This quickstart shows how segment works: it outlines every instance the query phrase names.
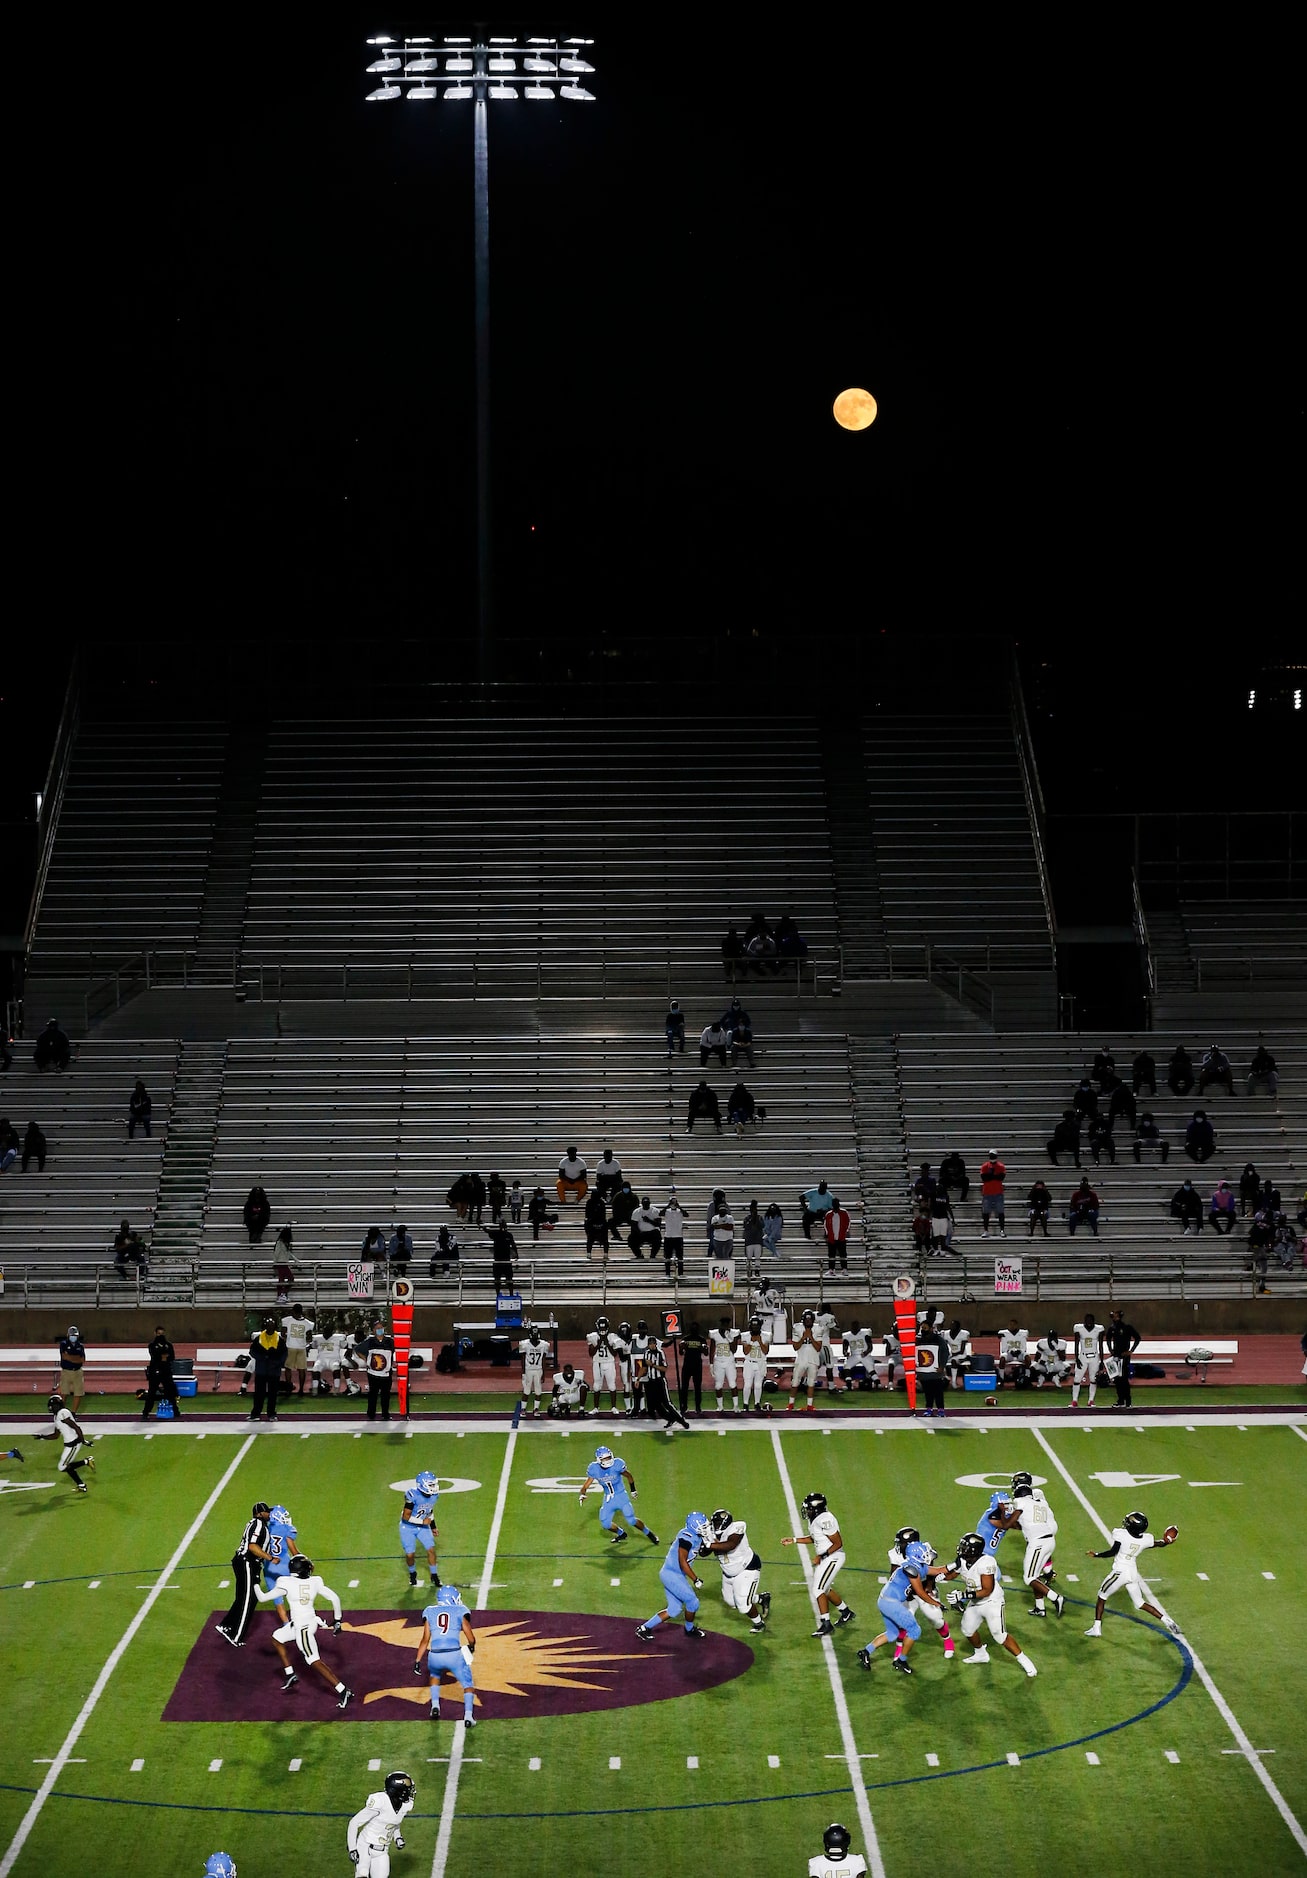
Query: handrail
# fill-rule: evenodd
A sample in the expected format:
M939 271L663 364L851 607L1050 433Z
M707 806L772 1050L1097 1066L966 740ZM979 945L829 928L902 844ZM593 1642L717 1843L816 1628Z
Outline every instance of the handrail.
M1148 990L1147 1003L1147 1027L1151 1030L1153 1001L1156 995L1156 973L1149 932L1136 869L1131 867L1131 880L1135 936L1143 957Z
M79 650L74 653L59 724L38 812L39 846L35 879L24 932L24 958L30 954L41 905L69 771L72 750L80 724L81 685L81 656Z
M1291 966L1295 974L1300 976L1307 972L1307 956L1301 953L1294 955L1268 955L1247 953L1237 954L1213 954L1195 950L1195 959L1197 974L1197 989L1203 990L1203 966L1215 967L1235 966L1246 969L1247 980L1251 983L1255 978L1254 965L1267 966Z
M1057 952L1057 927L1045 850L1046 812L1028 719L1017 653L1014 645L1011 652L1009 698L1011 719L1037 863L1037 867L1054 965Z

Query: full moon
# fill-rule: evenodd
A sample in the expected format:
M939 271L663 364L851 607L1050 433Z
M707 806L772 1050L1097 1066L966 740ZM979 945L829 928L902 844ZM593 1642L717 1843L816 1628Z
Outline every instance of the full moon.
M850 388L840 393L833 404L833 413L837 423L847 430L860 431L870 426L877 416L877 404L875 398L863 388Z

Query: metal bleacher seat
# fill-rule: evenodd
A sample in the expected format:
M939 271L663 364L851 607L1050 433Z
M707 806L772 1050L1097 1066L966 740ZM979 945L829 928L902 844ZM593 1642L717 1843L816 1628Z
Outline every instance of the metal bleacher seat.
M1117 1286L1138 1291L1179 1286L1177 1257L1183 1252L1187 1287L1250 1288L1243 1224L1226 1240L1209 1228L1185 1240L1169 1209L1173 1192L1190 1175L1206 1204L1219 1179L1236 1186L1246 1161L1279 1185L1287 1211L1294 1211L1307 1174L1307 1035L1297 1031L1266 1038L1280 1068L1278 1095L1243 1093L1257 1033L1224 1031L1218 1038L1234 1066L1235 1095L1216 1087L1177 1098L1165 1083L1165 1063L1177 1040L1158 1032L1101 1039L1063 1035L904 1035L898 1040L908 1170L954 1149L962 1154L973 1184L966 1205L954 1201L958 1217L953 1258L929 1261L935 1282L946 1282L964 1254L974 1274L1001 1247L981 1239L978 1168L994 1146L1007 1166L1008 1235L1004 1251L1047 1259L1052 1284L1093 1280L1110 1258ZM1044 1145L1102 1042L1110 1041L1118 1072L1128 1083L1134 1053L1146 1049L1158 1060L1158 1093L1139 1102L1153 1113L1170 1144L1169 1163L1132 1160L1133 1131L1123 1119L1116 1126L1117 1161L1094 1164L1085 1135L1079 1172L1065 1155L1055 1170ZM1097 1240L1084 1229L1071 1239L1066 1220L1069 1198L1083 1171L1103 1203ZM1216 1156L1199 1166L1183 1150L1185 1124L1198 1106L1205 1108L1216 1130ZM1049 1238L1027 1239L1025 1196L1036 1178L1044 1178L1054 1197ZM1271 1272L1272 1290L1302 1289L1305 1275ZM1171 1261L1165 1279L1159 1278L1158 1258ZM1196 1066L1202 1049L1187 1037ZM905 1180L904 1215L906 1244L909 1211Z

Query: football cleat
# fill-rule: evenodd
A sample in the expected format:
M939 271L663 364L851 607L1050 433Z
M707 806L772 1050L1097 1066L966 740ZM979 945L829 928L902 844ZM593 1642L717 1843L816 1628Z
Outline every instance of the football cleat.
M872 1646L864 1646L857 1651L857 1659L863 1670L871 1671L874 1652Z
M654 1633L648 1626L642 1623L637 1627L636 1634L637 1638L643 1642L651 1641Z
M463 1718L463 1724L465 1728L470 1729L477 1727L476 1719L470 1715Z
M1181 1630L1179 1626L1173 1619L1167 1616L1164 1620L1166 1627L1173 1636L1179 1637L1181 1634Z
M1047 1612L1045 1608L1038 1606L1033 1607L1028 1607L1027 1614L1038 1619L1043 1619L1047 1617Z
M21 1451L15 1447L11 1452L11 1458L20 1463L24 1463L24 1457Z
M688 1638L695 1639L703 1639L707 1633L701 1628L695 1625L686 1629L684 1633Z
M75 1491L79 1494L86 1494L88 1490L85 1484L81 1484L75 1483Z
M1050 1595L1050 1599L1056 1614L1060 1619L1063 1615L1066 1601L1064 1595L1053 1591Z
M854 1619L856 1613L845 1603L840 1606L839 1613L834 1622L838 1625L842 1625Z
M893 1660L892 1666L895 1671L910 1676L914 1674L912 1667L904 1657L898 1657Z
M982 1647L963 1659L964 1664L987 1664L989 1660L987 1648Z
M750 1628L752 1633L757 1634L763 1634L765 1630L765 1626L764 1622L761 1618L751 1619Z
M646 1528L645 1536L650 1543L655 1544L659 1543L657 1535L651 1530Z
M96 1463L94 1457L88 1453L77 1465L88 1467L91 1471L95 1471L96 1467Z
M821 1638L833 1636L833 1627L828 1618L821 1618L817 1627L811 1634L815 1638Z
M299 1680L297 1673L292 1669L285 1674L282 1685L285 1690L289 1690L297 1684Z
M1101 1626L1098 1622L1094 1622L1083 1634L1089 1638L1101 1638Z
M610 1543L616 1545L626 1540L629 1537L625 1530L615 1529L610 1534Z
M354 1692L346 1687L343 1691L337 1703L338 1709L344 1710L354 1698Z
M757 1600L761 1617L765 1621L769 1618L772 1600L772 1594L768 1592L760 1594Z

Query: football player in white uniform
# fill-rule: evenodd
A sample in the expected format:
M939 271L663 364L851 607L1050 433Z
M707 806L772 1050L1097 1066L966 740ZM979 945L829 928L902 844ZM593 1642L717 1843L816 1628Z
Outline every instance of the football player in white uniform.
M299 1681L285 1646L294 1640L305 1663L316 1669L337 1696L337 1707L343 1710L353 1699L353 1693L321 1660L316 1641L316 1633L322 1622L315 1609L315 1599L321 1595L331 1603L334 1614L333 1630L339 1636L342 1625L342 1609L338 1595L314 1572L312 1562L305 1554L298 1553L290 1559L288 1575L277 1579L269 1590L254 1589L257 1600L285 1606L289 1612L288 1621L272 1633L273 1642L284 1670L284 1689L290 1689Z
M808 1535L785 1536L781 1541L782 1546L804 1545L813 1546L815 1561L815 1588L820 1622L812 1635L819 1638L831 1635L833 1630L829 1614L832 1605L837 1611L836 1623L841 1625L853 1620L855 1612L832 1588L834 1580L847 1560L843 1540L835 1515L829 1511L825 1494L811 1491L802 1501L802 1510L809 1529Z
M415 1782L407 1773L397 1771L387 1776L382 1790L368 1796L365 1806L350 1819L347 1830L347 1848L352 1861L365 1878L389 1878L390 1870L389 1848L392 1844L399 1850L405 1843L401 1829L402 1824L414 1805L416 1794Z
M764 1328L764 1319L756 1315L750 1318L748 1328L741 1336L740 1342L743 1355L743 1400L745 1412L764 1413L763 1390L767 1372L767 1355L769 1344Z
M868 1870L863 1856L850 1852L851 1834L842 1824L832 1823L823 1834L823 1853L809 1860L808 1869L809 1878L861 1878Z
M997 1567L980 1534L972 1532L964 1535L959 1542L956 1564L947 1568L942 1576L946 1578L961 1577L964 1587L950 1594L950 1602L962 1608L961 1628L965 1637L975 1640L982 1624L987 1624L993 1639L1016 1658L1029 1678L1037 1675L1036 1667L1006 1628L1004 1595ZM989 1660L987 1646L980 1642L963 1664L986 1664Z
M1083 1320L1073 1326L1075 1364L1069 1408L1078 1407L1081 1384L1088 1382L1088 1407L1093 1408L1095 1401L1097 1380L1102 1360L1102 1349L1105 1327L1096 1323L1092 1312L1086 1312Z
M806 1412L814 1412L814 1394L818 1372L821 1335L814 1312L809 1308L803 1312L794 1334L795 1359L792 1371L787 1412L793 1412L797 1394L801 1387L807 1390Z
M740 1411L736 1358L736 1334L729 1317L722 1316L717 1327L709 1330L708 1337L711 1371L718 1413L724 1412L724 1394L729 1388L734 1412Z
M527 1411L529 1397L532 1401L532 1417L538 1419L541 1413L540 1400L543 1390L543 1375L548 1346L540 1334L539 1328L533 1325L519 1345L519 1354L522 1364L523 1375L521 1397L521 1405L523 1413Z
M585 1406L588 1394L588 1387L583 1377L577 1374L570 1363L564 1363L561 1369L554 1377L547 1412L551 1418L570 1419L573 1414L580 1418L585 1418L588 1412Z
M840 1373L846 1394L853 1392L855 1386L866 1378L868 1354L871 1343L870 1333L861 1328L859 1321L855 1317L849 1330L845 1331L841 1338L841 1354Z
M965 1386L967 1372L971 1367L971 1331L962 1329L962 1319L956 1316L944 1335L944 1340L948 1347L948 1356L944 1366L948 1373L948 1379L956 1390Z
M1029 1357L1029 1332L1019 1326L1016 1317L1009 1319L1008 1327L999 1333L998 1369L1000 1382L1015 1384L1025 1379Z
M902 1359L900 1338L892 1327L883 1337L883 1355L873 1360L873 1370L877 1386L882 1389L893 1390L898 1382L904 1379L906 1372Z
M711 1541L702 1547L702 1551L716 1556L722 1572L722 1593L724 1602L739 1614L749 1616L753 1633L762 1633L770 1609L771 1593L758 1594L762 1561L748 1540L746 1522L734 1519L729 1509L717 1509L710 1516Z
M837 1374L836 1361L834 1350L839 1344L839 1332L836 1317L829 1310L816 1313L815 1324L819 1337L818 1382L824 1382L828 1392L834 1390Z
M1101 1625L1106 1600L1123 1587L1126 1591L1135 1607L1160 1620L1173 1635L1180 1636L1179 1626L1158 1606L1146 1600L1144 1587L1139 1577L1138 1560L1148 1549L1170 1547L1178 1536L1178 1528L1171 1524L1160 1537L1148 1531L1148 1519L1142 1512L1134 1511L1126 1515L1121 1526L1110 1533L1111 1544L1105 1552L1088 1552L1087 1557L1112 1558L1113 1564L1099 1589L1093 1622L1084 1635L1091 1637L1102 1637Z
M1042 1388L1048 1381L1058 1388L1071 1366L1062 1351L1061 1339L1055 1330L1050 1330L1037 1342L1033 1356L1031 1370L1035 1388Z
M48 1408L54 1423L52 1430L35 1436L36 1440L59 1440L63 1443L57 1471L67 1474L76 1492L83 1495L88 1491L81 1478L80 1467L87 1467L95 1471L95 1460L88 1452L84 1459L78 1460L79 1450L87 1441L80 1424L59 1393L54 1393L48 1399Z
M1012 1476L1012 1501L1009 1508L993 1515L994 1530L1010 1530L1018 1526L1027 1545L1023 1564L1023 1582L1034 1591L1035 1602L1031 1614L1041 1618L1046 1616L1046 1598L1051 1597L1057 1617L1063 1616L1065 1598L1051 1587L1056 1576L1052 1563L1058 1526L1042 1490L1034 1485L1032 1475L1021 1470Z
M610 1398L610 1413L625 1412L625 1403L619 1380L618 1360L620 1340L610 1329L606 1315L596 1318L595 1328L586 1338L592 1361L592 1377L595 1412L601 1412L600 1396L606 1390Z

